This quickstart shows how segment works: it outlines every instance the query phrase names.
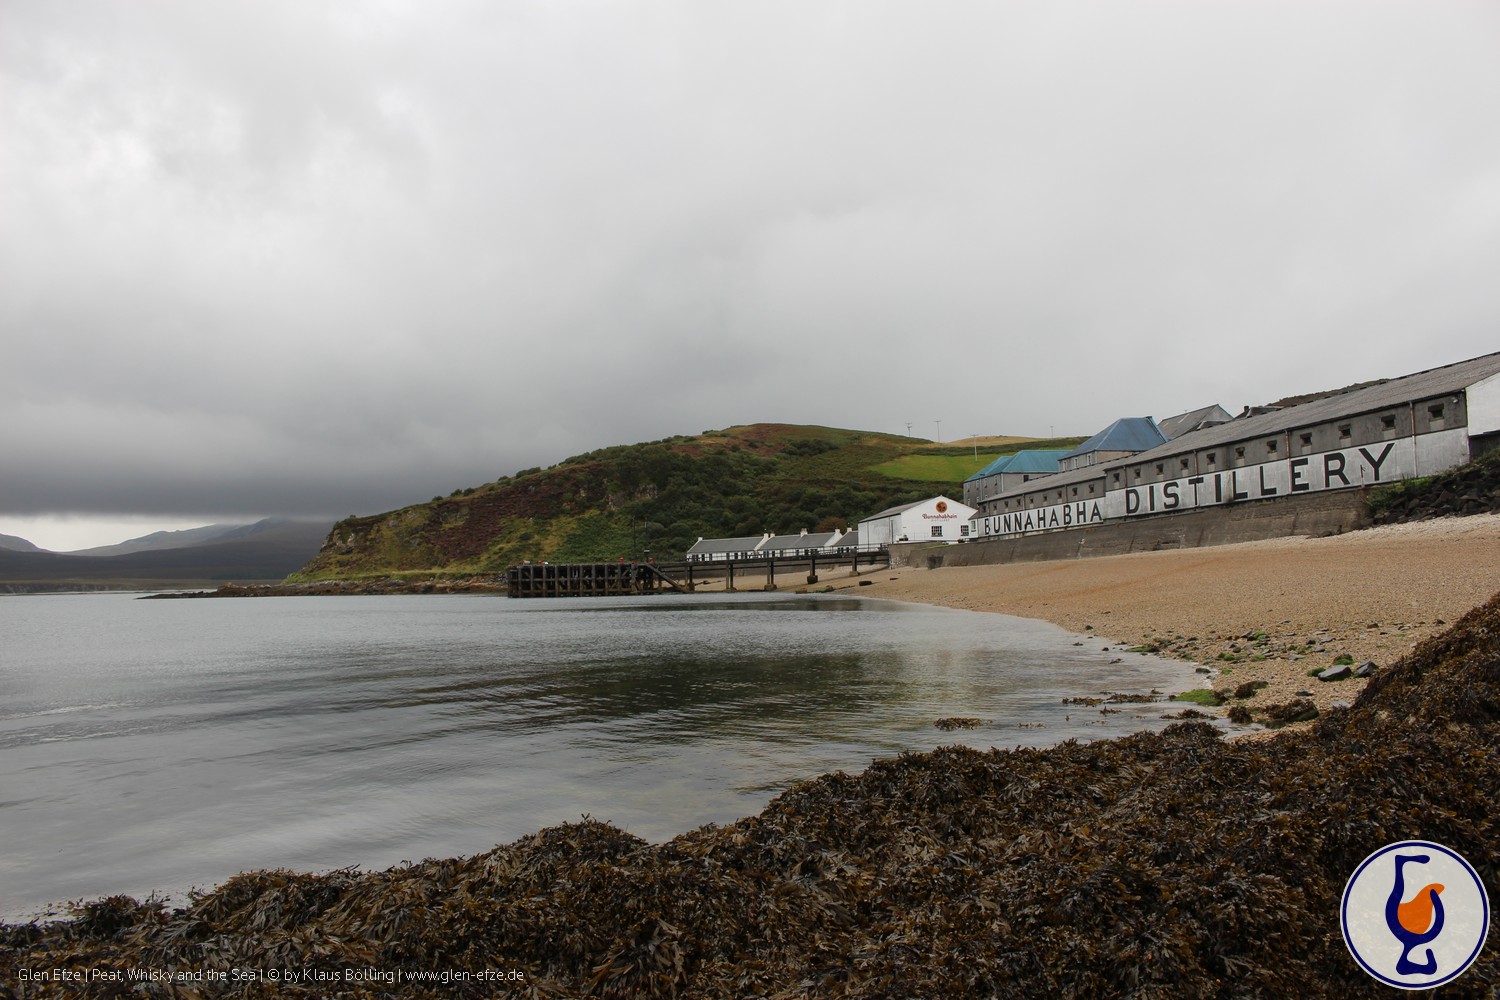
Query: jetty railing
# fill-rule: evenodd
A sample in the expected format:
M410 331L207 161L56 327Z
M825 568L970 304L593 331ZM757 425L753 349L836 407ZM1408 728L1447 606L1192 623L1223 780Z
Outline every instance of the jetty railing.
M730 560L710 560L661 564L650 562L582 563L523 563L507 570L507 596L521 598L552 597L629 596L667 591L694 592L707 579L722 579L725 591L736 591L736 573L743 585L748 577L764 581L760 589L775 591L778 568L785 576L805 571L807 585L817 583L820 564L826 571L847 566L851 575L858 575L860 569L889 564L889 554L884 548L865 552L821 556L813 555L778 558L763 556Z

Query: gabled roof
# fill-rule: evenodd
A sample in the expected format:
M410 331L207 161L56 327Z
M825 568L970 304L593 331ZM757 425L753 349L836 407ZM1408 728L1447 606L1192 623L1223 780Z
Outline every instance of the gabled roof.
M1058 462L1069 453L1067 449L1031 449L1017 452L1013 457L1011 462L1003 471L1007 474L1041 474L1058 472Z
M869 521L898 514L928 502L926 499L889 508L875 514L860 519L862 522Z
M938 501L943 501L950 505L972 510L972 507L945 495L936 495L922 500L893 507L872 515L858 519L862 523L894 515L914 508Z
M963 482L970 482L998 474L1006 470L1007 466L1016 458L1015 454L1001 456L993 461L977 472L966 478Z
M1191 431L1229 421L1233 417L1217 403L1158 421L1158 427L1163 435L1169 440Z
M1000 457L963 482L970 482L1000 474L1043 474L1056 472L1059 460L1070 453L1065 449L1023 449L1013 454Z
M1223 445L1382 410L1419 400L1458 392L1500 372L1500 351L1450 365L1393 379L1348 392L1324 397L1259 415L1234 419L1228 423L1201 429L1143 455L1134 456L1132 460L1149 460L1179 452Z
M1097 451L1142 452L1164 444L1166 439L1152 417L1121 417L1065 455L1063 460Z
M760 552L790 550L796 550L824 547L837 536L838 532L823 532L825 533L790 534L774 536L761 547Z
M840 537L836 543L836 547L850 547L857 546L859 539L859 534L857 529L852 529Z
M688 550L688 554L699 554L749 551L757 549L766 538L762 535L731 538L700 539Z

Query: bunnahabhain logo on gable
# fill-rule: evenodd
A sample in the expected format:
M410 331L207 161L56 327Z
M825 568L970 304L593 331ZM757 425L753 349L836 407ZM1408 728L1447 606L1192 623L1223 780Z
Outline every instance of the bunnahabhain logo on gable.
M936 509L939 514L945 513L949 507L945 501L938 501L936 505Z
M1484 886L1472 866L1457 851L1426 841L1402 841L1385 846L1367 857L1347 882L1339 915L1345 943L1353 957L1370 975L1391 986L1404 989L1428 989L1450 981L1469 967L1483 948L1488 933L1489 905Z

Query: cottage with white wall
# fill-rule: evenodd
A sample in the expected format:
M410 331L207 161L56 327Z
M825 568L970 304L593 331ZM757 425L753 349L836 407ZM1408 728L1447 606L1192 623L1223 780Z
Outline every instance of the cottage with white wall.
M859 522L858 528L861 551L901 542L936 542L955 543L969 536L969 521L976 512L975 508L941 495L929 499L889 508Z

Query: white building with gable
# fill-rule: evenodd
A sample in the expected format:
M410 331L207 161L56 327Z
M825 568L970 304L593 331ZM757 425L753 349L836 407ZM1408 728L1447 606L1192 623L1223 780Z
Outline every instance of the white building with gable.
M955 543L969 536L970 519L978 512L972 507L942 495L890 508L862 520L858 524L859 548L865 550L900 542L938 542Z

